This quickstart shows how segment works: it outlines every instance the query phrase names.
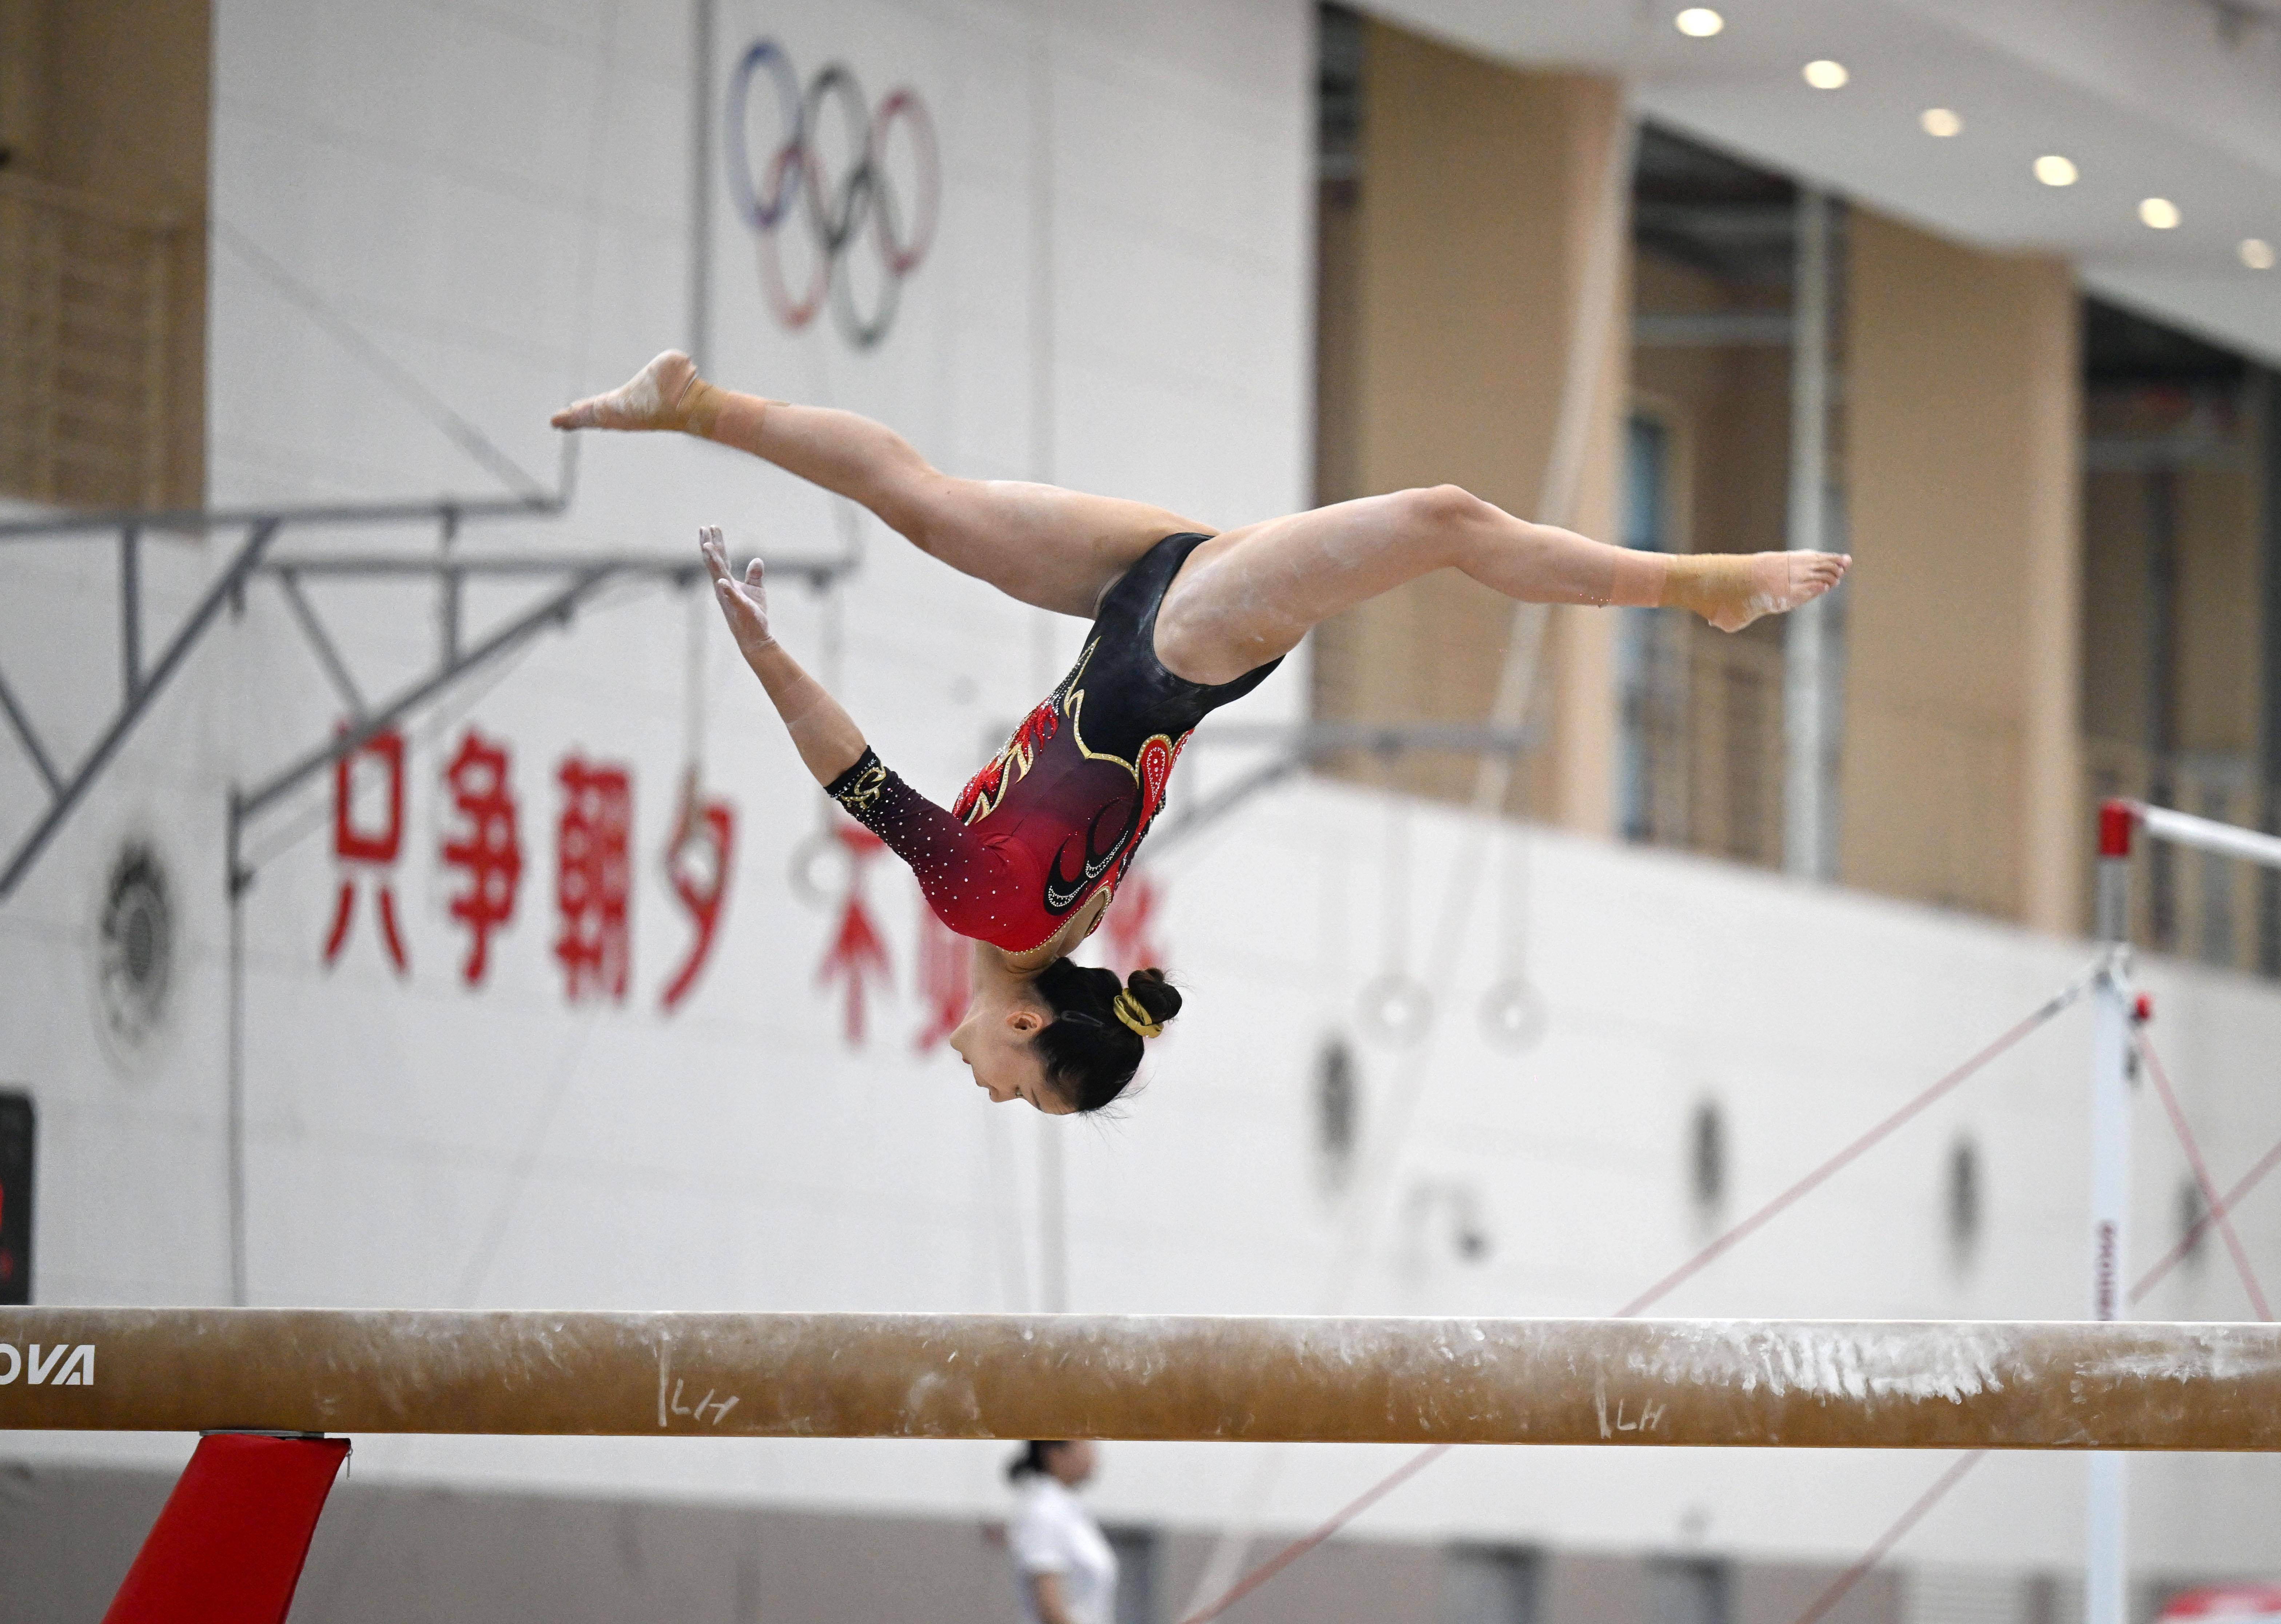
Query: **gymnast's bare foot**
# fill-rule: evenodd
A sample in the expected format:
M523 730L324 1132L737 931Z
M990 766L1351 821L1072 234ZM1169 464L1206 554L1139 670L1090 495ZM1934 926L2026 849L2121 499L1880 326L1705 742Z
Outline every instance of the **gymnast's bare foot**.
M1850 555L1808 552L1774 552L1751 554L1682 554L1672 556L1663 603L1690 609L1723 631L1736 632L1764 615L1790 611L1829 591L1843 578L1852 562Z
M1851 556L1812 552L1788 552L1751 554L1753 592L1749 600L1748 616L1730 626L1713 621L1723 630L1734 631L1762 615L1785 613L1821 596L1837 584L1851 566Z
M552 416L551 426L565 429L596 428L629 431L667 430L707 431L711 424L696 421L715 391L700 379L692 360L682 352L669 350L658 355L626 383L607 393L584 398Z

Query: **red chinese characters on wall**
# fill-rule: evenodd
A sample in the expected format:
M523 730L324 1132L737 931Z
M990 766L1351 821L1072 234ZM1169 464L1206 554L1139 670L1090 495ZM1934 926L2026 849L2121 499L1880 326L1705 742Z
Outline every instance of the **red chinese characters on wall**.
M566 1002L625 1002L631 989L635 823L632 768L573 751L558 762L554 880L556 929L548 950L559 964ZM495 950L514 922L527 855L510 743L464 726L438 776L445 800L437 861L449 874L441 905L466 938L459 974L469 989L483 986L498 962ZM329 967L347 951L360 912L371 916L381 951L399 976L409 975L409 956L396 884L406 818L406 740L388 728L345 750L336 764L332 826L339 875L322 956ZM665 882L686 920L686 945L656 991L661 1012L674 1014L691 998L720 946L737 851L737 812L728 799L707 793L694 767L684 772L670 830L657 854ZM846 878L815 979L836 1004L846 1042L865 1045L878 999L896 983L889 947L865 890L883 844L865 829L838 817L818 839ZM972 992L972 944L948 930L922 901L913 940L913 987L919 1007L912 1042L922 1055L940 1046L962 1018ZM1162 891L1148 871L1136 870L1126 876L1099 936L1100 957L1123 973L1164 963Z
M850 1046L861 1047L866 1039L868 986L875 977L883 986L891 983L891 968L885 945L872 920L863 895L864 866L885 847L878 837L850 821L840 819L831 832L847 855L847 889L843 900L839 926L817 971L816 983L827 986L835 980L844 981L844 1032Z
M574 753L557 769L563 799L557 832L556 899L559 927L553 950L563 969L566 999L573 1003L593 998L623 1001L631 971L629 913L632 871L629 853L632 824L632 790L630 772L621 765L591 762Z
M708 959L716 939L731 870L734 827L733 808L724 800L703 797L695 768L685 774L674 831L664 854L665 872L677 899L690 916L696 932L684 963L666 986L661 998L661 1007L670 1013L691 991Z
M401 850L405 810L404 742L400 732L391 727L376 732L336 759L334 779L334 853L342 868L332 922L324 945L323 960L329 969L339 959L349 934L362 880L371 880L376 893L375 910L384 950L399 977L408 972L408 961L397 916L391 874ZM378 777L379 807L360 806L356 790L360 781L369 785Z
M553 957L559 964L566 1002L625 1002L631 986L634 816L632 769L571 752L557 764ZM445 814L436 857L451 879L442 905L467 938L459 972L466 987L482 988L497 963L495 949L514 922L527 857L510 743L467 725L439 774ZM382 953L399 977L409 976L409 956L396 884L406 821L406 743L399 729L387 728L344 750L335 763L332 829L338 878L321 957L329 968L347 952L360 912L369 913ZM664 879L687 920L687 947L657 991L661 1012L675 1014L693 993L720 945L736 853L736 810L726 798L707 794L694 767L684 773L670 831L659 854ZM844 1039L853 1048L866 1044L876 999L895 985L890 950L866 895L867 875L884 843L854 823L836 816L821 848L844 859L845 888L815 978L837 1001ZM972 945L949 930L922 901L916 919L913 987L920 1005L913 1047L922 1055L940 1046L963 1017L972 992ZM1122 973L1165 962L1159 937L1162 893L1146 870L1127 874L1101 932L1102 957Z
M449 901L449 913L468 930L470 940L461 974L466 986L480 986L488 968L491 935L512 921L522 865L515 800L512 790L507 747L502 743L486 739L470 726L444 777L462 824L458 832L441 846L443 862L461 871L463 885Z
M624 764L591 761L575 751L560 762L554 898L559 924L551 953L560 964L567 1001L626 1000L631 971L633 774ZM446 808L436 855L452 878L443 906L468 937L460 977L470 989L483 986L497 962L494 948L514 920L526 859L510 743L468 725L439 774ZM409 960L394 878L405 839L406 745L401 731L390 727L344 750L335 763L332 827L340 874L321 955L329 967L346 951L367 893L382 950L400 976L408 974ZM660 990L661 1008L671 1013L692 993L718 944L733 871L735 809L727 799L704 793L693 767L686 776L674 827L661 852L666 879L691 922L692 940L679 964ZM860 975L884 973L884 949L876 957L858 951Z

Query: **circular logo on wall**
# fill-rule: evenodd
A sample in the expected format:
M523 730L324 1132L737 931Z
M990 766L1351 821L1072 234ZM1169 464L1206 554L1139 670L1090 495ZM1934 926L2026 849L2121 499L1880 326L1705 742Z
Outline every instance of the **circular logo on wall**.
M932 241L939 203L939 175L934 129L925 105L909 87L899 87L871 108L852 69L841 63L828 64L802 87L786 51L772 40L750 45L730 76L726 108L726 178L733 202L754 235L762 292L779 324L794 332L806 328L828 301L844 337L859 351L878 345L893 322L903 280L921 265ZM797 296L788 287L778 233L793 220L807 243L808 275ZM775 101L774 145L756 150L753 123L756 99ZM890 148L909 150L909 196L890 174ZM870 267L859 272L850 261L866 244ZM870 284L869 298L859 298L857 281Z
M161 1024L166 1009L175 948L175 924L170 884L162 862L150 845L132 840L120 850L105 885L98 924L100 994L105 1021L112 1032L130 1045L139 1045Z

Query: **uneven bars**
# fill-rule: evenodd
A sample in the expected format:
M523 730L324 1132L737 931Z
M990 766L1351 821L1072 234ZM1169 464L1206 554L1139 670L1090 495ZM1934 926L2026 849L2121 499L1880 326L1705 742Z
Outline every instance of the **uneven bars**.
M0 1308L0 1429L1118 1439L1982 1449L2281 1450L2281 1326L2232 1324L1335 1319L69 1308Z
M2135 800L2119 799L2107 804L2126 809L2130 816L2153 836L2181 845L2222 854L2271 868L2281 869L2281 838L2165 808Z

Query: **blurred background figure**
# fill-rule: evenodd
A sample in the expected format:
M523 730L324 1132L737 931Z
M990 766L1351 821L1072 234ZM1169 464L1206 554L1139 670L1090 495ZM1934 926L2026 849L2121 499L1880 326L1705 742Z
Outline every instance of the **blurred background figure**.
M1098 1465L1098 1449L1091 1440L1032 1441L1008 1468L1019 1502L1006 1533L1021 1624L1114 1624L1117 1586L1117 1558L1106 1535L1075 1492L1094 1476Z

